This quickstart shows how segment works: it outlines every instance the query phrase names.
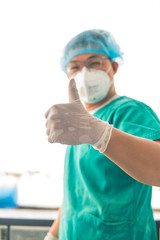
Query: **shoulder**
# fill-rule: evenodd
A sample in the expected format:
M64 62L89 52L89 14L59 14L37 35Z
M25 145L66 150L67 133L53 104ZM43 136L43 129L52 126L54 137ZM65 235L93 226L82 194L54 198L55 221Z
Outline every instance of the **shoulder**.
M152 122L153 120L159 124L159 120L157 115L156 114L149 106L142 102L132 98L125 96L120 96L99 110L94 114L94 116L99 118L102 120L107 121L111 124L115 125L120 124L124 121L130 122L138 122L140 121L142 123L147 121L147 124L150 120Z
M121 113L125 112L125 114L135 112L138 114L143 114L152 115L156 117L157 118L158 118L156 114L153 110L153 109L143 102L132 98L130 98L126 96L123 96L119 98L117 103L116 106L116 112L123 112Z
M120 104L118 105L122 107L129 106L134 106L132 107L138 106L142 106L140 105L148 106L146 104L138 100L125 96L120 96L117 100L117 104Z
M157 115L156 114L149 106L142 102L131 98L126 97L122 97L119 99L119 103L118 103L114 113L113 123L114 127L118 128L123 131L126 132L130 133L137 136L149 138L153 140L158 139L159 139L160 135L160 121Z

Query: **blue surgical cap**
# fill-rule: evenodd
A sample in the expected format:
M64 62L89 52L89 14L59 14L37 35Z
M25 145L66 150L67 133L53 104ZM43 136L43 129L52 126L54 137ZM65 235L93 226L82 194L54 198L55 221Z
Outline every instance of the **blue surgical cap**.
M61 60L61 67L64 72L66 72L67 71L66 66L71 60L71 59L80 54L89 53L103 54L108 56L112 62L113 61L118 62L118 63L123 62L123 56L122 58L123 53L121 51L119 46L116 42L112 34L109 32L102 30L98 29L94 29L92 30L84 31L73 38L68 42L63 51L63 54Z

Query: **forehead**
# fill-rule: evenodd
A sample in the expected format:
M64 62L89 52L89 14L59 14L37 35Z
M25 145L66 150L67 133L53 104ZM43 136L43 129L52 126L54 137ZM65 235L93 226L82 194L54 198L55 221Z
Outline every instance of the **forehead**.
M102 54L88 53L84 53L86 54L80 54L72 58L70 62L75 61L84 61L88 59L89 58L99 56L107 56Z

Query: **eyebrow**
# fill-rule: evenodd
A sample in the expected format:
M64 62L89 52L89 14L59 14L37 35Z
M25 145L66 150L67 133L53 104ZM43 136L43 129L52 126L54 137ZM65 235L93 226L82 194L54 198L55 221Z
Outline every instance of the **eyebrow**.
M79 62L79 60L71 60L70 63L74 63Z
M99 56L101 55L95 55L88 57L88 59L86 59L86 60L94 58ZM72 63L81 62L79 60L71 60L70 63Z
M99 56L101 55L94 55L92 56L91 56L87 59L91 59Z

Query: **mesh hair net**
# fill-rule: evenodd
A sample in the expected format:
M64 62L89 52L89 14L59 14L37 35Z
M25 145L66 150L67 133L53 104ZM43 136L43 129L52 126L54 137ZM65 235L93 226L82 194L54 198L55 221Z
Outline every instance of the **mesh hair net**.
M119 63L123 62L123 56L122 58L123 53L121 51L119 46L116 42L112 34L109 32L102 30L98 29L94 29L92 30L84 31L73 38L68 42L63 51L63 54L61 60L61 67L64 72L68 71L67 70L66 68L66 64L70 62L72 58L80 54L87 53L94 53L107 55L110 59L112 61L118 62Z

